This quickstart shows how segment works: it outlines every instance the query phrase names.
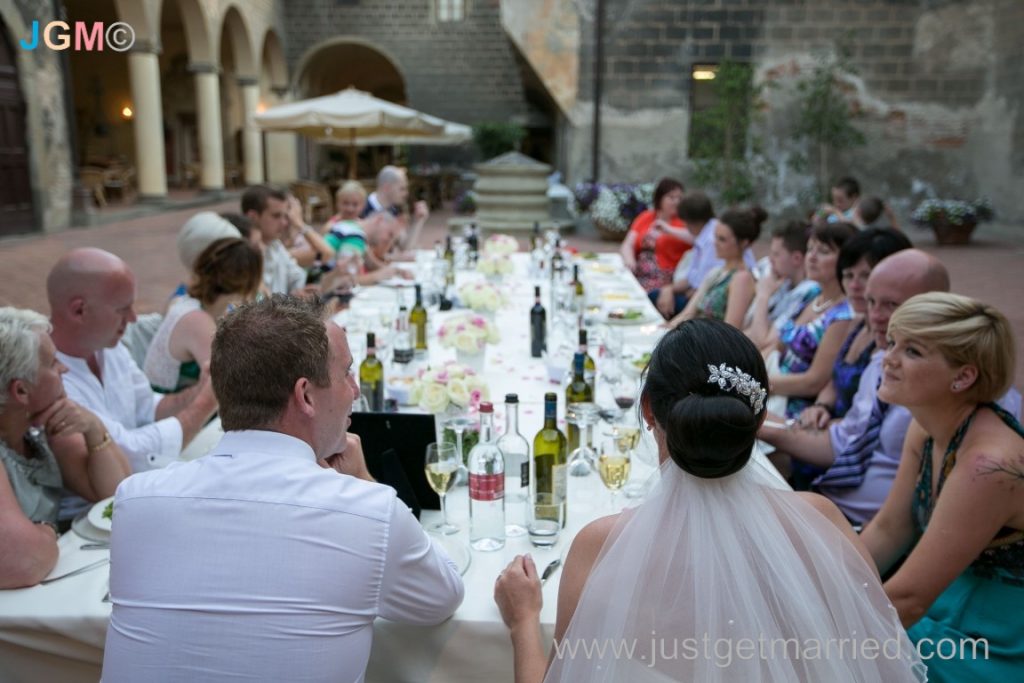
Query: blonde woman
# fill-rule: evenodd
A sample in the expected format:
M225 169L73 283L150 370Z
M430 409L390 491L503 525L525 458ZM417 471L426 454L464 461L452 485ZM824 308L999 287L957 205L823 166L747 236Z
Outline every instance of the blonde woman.
M881 510L861 535L881 572L886 573L908 549L910 554L884 587L908 632L927 657L941 640L985 639L975 658L969 650L954 657L934 656L928 661L930 682L1020 680L1024 649L1024 432L1016 416L1020 399L1001 402L1014 409L1009 413L994 402L1006 393L1014 376L1015 342L1007 319L996 309L966 297L944 293L928 293L911 298L895 311L888 326L888 344L878 399L907 407L913 417L894 484Z

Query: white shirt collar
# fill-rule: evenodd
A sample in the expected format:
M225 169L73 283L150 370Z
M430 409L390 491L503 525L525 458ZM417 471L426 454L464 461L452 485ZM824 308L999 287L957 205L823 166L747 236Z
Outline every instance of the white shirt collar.
M217 445L211 450L210 455L233 455L243 453L257 453L275 456L281 456L294 457L315 462L316 458L314 451L308 443L290 435L279 432L263 430L238 430L226 432Z

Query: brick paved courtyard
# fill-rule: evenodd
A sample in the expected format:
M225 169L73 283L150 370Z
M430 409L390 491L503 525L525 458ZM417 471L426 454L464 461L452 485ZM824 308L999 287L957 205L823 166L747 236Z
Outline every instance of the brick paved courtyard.
M7 239L0 242L0 304L34 308L46 314L45 279L49 268L60 255L69 249L82 246L96 246L117 254L127 261L137 275L137 312L161 311L171 292L185 276L175 250L175 235L185 220L199 209L188 208L87 228L74 229L50 235ZM982 225L975 234L973 243L965 247L936 247L930 234L912 229L909 235L916 245L939 256L949 268L954 291L994 304L1007 315L1013 325L1018 342L1018 361L1015 386L1024 391L1024 288L1020 281L1024 272L1024 226ZM433 214L423 232L422 245L428 245L443 235L450 213L444 211ZM585 250L614 251L618 246L592 237L569 236L569 244ZM237 198L204 207L215 211L238 210ZM758 246L762 252L766 244L763 239Z

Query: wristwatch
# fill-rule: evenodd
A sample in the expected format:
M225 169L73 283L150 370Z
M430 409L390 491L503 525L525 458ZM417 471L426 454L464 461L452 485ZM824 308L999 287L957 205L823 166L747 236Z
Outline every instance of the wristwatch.
M51 528L54 533L56 538L60 538L61 534L57 526L53 521L43 520L35 523L45 525Z

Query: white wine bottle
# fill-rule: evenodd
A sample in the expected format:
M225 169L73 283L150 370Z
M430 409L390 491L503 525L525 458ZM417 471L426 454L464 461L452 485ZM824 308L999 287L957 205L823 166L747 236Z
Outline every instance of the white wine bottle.
M585 357L583 353L577 352L574 356L572 380L566 389L566 407L573 403L593 403L593 387L585 381ZM580 428L573 424L567 425L568 447L570 453L580 447Z
M422 289L420 284L415 284L415 303L409 315L409 320L414 332L414 347L417 352L425 352L427 349L427 312L422 303Z
M374 332L367 332L367 350L366 357L360 365L359 370L359 378L360 392L365 399L369 410L375 412L381 412L384 408L384 372L382 363L376 358L375 337Z
M534 472L535 478L532 487L536 494L549 494L555 500L560 501L562 525L565 526L567 489L567 445L566 436L557 428L557 394L549 392L545 394L544 413L544 425L534 438L533 449ZM538 506L534 517L542 519L558 519L557 511L546 510Z

